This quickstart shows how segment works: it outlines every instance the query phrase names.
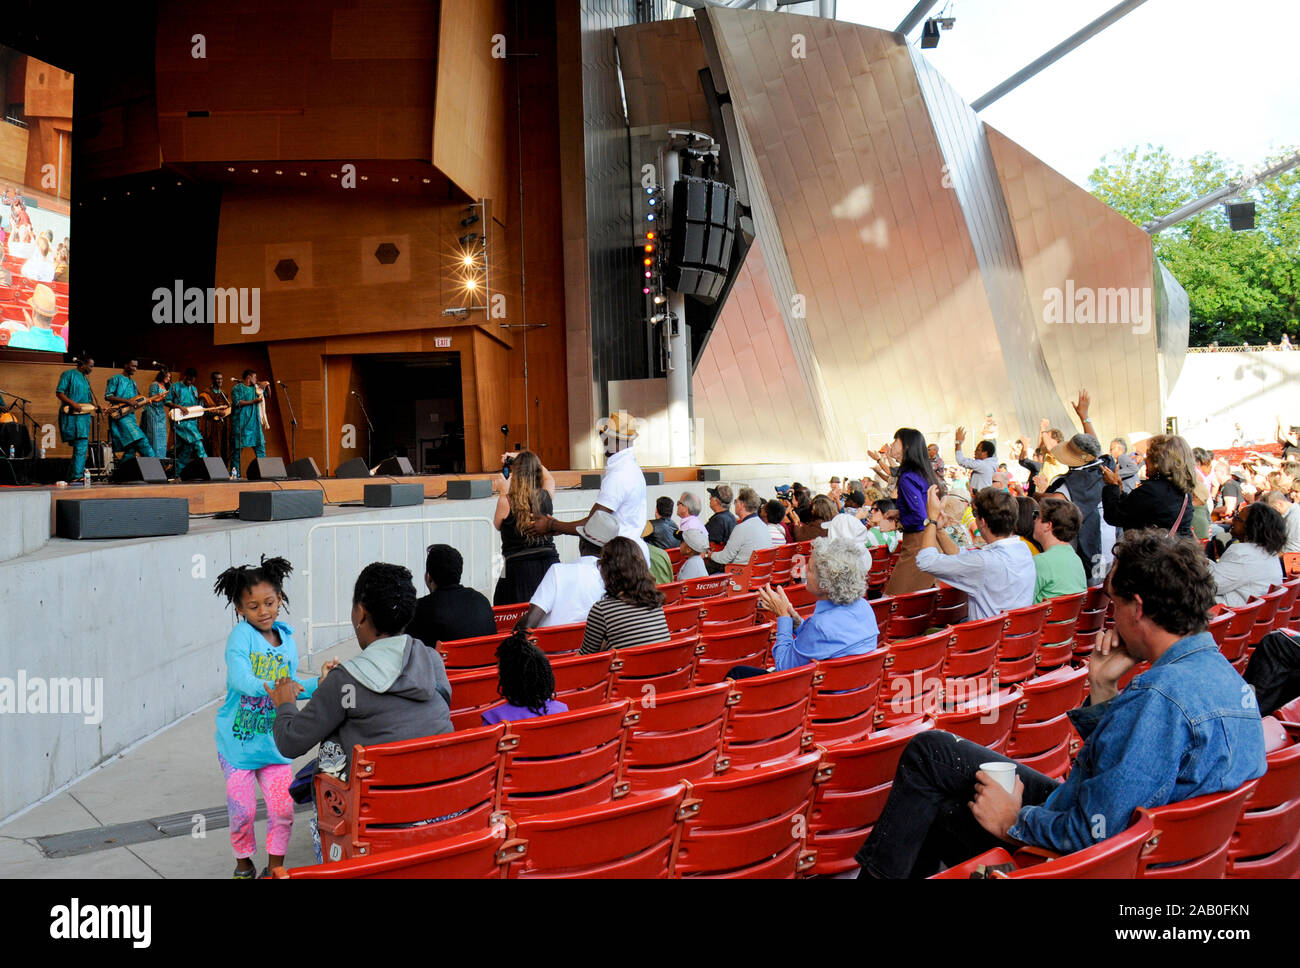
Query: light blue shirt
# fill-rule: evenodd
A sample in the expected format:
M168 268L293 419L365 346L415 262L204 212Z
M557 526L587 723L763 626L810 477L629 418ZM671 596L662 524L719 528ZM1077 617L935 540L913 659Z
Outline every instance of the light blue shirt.
M1008 835L1022 841L1067 854L1126 830L1136 807L1154 807L1233 789L1264 774L1266 767L1263 731L1254 692L1230 666L1207 631L1180 639L1111 701L1070 711L1071 722L1085 741L1069 776L1041 806L1023 806Z
M936 548L922 548L916 553L917 568L968 594L970 619L988 618L1001 612L1034 604L1036 572L1031 552L1019 536L1013 535L979 548L964 549L955 555L948 555Z
M797 630L792 633L793 620L787 616L778 617L776 639L773 651L776 671L793 669L813 662L873 652L878 646L878 628L873 608L866 599L858 599L848 605L838 605L826 600L818 600L812 615L802 621Z
M971 470L969 482L969 490L972 496L980 489L992 485L994 472L998 469L996 456L982 459L964 457L959 447L955 450L957 463L962 467Z

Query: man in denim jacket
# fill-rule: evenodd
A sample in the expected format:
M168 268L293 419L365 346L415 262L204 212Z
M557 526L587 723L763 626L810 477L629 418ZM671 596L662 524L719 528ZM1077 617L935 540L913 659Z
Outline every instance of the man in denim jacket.
M1193 542L1153 530L1127 532L1115 548L1115 561L1105 587L1115 605L1115 627L1105 633L1089 661L1089 700L1068 715L1085 742L1067 780L1060 782L1018 764L1014 793L1008 793L978 766L1010 759L943 731L918 734L904 750L887 804L857 858L863 866L860 878L926 877L996 846L1031 844L1064 853L1080 850L1127 828L1136 807L1153 807L1239 787L1266 772L1263 731L1254 693L1220 653L1206 627L1215 589L1205 559ZM1118 694L1116 682L1140 660L1153 665Z

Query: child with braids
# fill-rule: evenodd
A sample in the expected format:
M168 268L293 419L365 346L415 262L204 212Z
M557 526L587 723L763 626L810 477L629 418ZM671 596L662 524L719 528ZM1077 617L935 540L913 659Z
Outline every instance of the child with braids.
M484 712L481 717L483 726L492 725L505 721L513 721L567 711L567 704L554 699L555 687L554 675L547 655L522 632L516 632L502 642L495 651L498 661L498 692L505 701Z
M291 836L294 806L289 794L292 761L278 753L273 734L275 709L269 694L271 686L286 677L294 677L308 696L317 688L317 677L296 679L298 653L291 627L277 619L282 606L288 606L282 584L293 568L285 558L263 558L259 565L234 566L219 574L213 590L233 605L242 620L230 631L225 650L228 695L216 717L216 741L219 763L225 776L232 846L237 860L234 879L254 879L256 786L260 785L268 813L267 847L269 867L281 866ZM338 662L334 660L323 668L322 677Z

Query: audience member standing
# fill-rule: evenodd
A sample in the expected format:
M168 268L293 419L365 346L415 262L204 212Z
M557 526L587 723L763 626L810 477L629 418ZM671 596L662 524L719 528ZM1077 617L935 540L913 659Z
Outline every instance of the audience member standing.
M494 591L493 605L504 605L525 602L530 599L550 567L560 561L553 536L531 534L528 527L536 516L550 516L553 512L554 478L533 451L514 452L509 480L500 475L493 481L498 499L493 521L501 537L501 552L506 565Z
M981 440L976 446L974 459L963 456L962 449L966 436L965 427L957 427L955 434L956 447L955 451L957 464L971 471L969 487L972 496L985 487L993 485L993 474L997 470L996 445L992 440Z
M1128 494L1123 494L1120 476L1108 467L1101 470L1105 483L1102 494L1105 521L1125 530L1154 527L1192 538L1193 496L1200 485L1196 478L1195 463L1191 448L1182 437L1158 435L1149 439L1147 454L1147 481Z
M1051 455L1069 470L1049 485L1048 493L1061 493L1073 502L1080 512L1081 522L1075 548L1090 580L1100 581L1105 571L1108 550L1103 543L1101 505L1104 482L1099 442L1094 435L1081 433L1058 445Z
M925 437L915 428L899 428L888 450L888 456L899 463L897 510L903 535L900 554L885 588L885 594L897 595L932 587L935 583L934 577L919 568L916 561L917 553L923 545L925 529L930 522L928 515L927 495L930 488L941 486L928 455Z

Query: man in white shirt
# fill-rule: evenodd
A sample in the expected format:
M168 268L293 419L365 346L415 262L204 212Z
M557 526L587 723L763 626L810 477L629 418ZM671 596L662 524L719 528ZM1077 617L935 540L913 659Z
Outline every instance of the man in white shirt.
M606 470L597 498L587 516L578 521L565 522L548 515L537 516L528 530L531 535L578 534L578 526L586 523L598 509L611 513L618 523L618 534L639 544L648 566L650 559L649 549L642 536L647 520L647 491L644 474L635 458L634 443L639 434L634 417L625 411L619 411L596 425L605 450Z
M604 544L618 535L619 523L609 511L595 510L576 528L579 539L579 558L574 562L552 564L531 598L529 608L516 627L527 629L584 622L592 606L605 595L605 587L598 565Z
M921 549L916 553L917 568L968 594L970 619L988 618L1001 612L1034 604L1036 572L1031 551L1014 531L1018 516L1018 502L1006 491L988 487L976 493L972 506L980 533L988 539L984 547L961 550L938 525L942 510L942 501L935 486L930 486L927 503L927 517Z
M1271 506L1282 516L1286 531L1286 542L1283 549L1283 553L1293 553L1300 552L1300 506L1292 502L1289 495L1283 491L1274 490L1263 496L1261 500Z
M993 484L993 474L997 470L996 445L992 440L982 440L976 447L974 459L965 457L962 452L962 447L965 441L966 432L964 427L958 427L954 433L956 447L955 451L957 464L971 471L969 482L970 493L974 494L978 491Z
M758 514L762 501L751 487L742 487L733 504L737 522L723 549L711 553L707 567L710 573L716 574L724 571L727 564L747 565L754 551L771 547L773 543L766 524Z

